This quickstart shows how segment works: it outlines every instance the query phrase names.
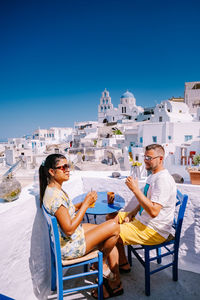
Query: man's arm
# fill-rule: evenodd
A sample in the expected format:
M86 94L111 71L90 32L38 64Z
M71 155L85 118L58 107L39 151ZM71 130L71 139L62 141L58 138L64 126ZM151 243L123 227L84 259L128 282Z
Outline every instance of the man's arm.
M133 179L131 176L127 178L126 183L126 184L131 191L133 192L137 199L139 203L148 214L153 218L155 218L159 213L162 207L160 204L153 202L144 195L139 188L137 179Z
M139 210L140 212L140 207L141 207L139 203L134 209L130 212L129 213L125 219L124 218L124 222L130 222L133 218L134 217L135 217L138 212Z

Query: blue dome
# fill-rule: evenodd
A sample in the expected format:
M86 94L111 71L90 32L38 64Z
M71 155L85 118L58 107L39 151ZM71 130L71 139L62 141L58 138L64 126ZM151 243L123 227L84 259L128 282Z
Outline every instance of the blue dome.
M134 96L131 92L127 91L120 97L123 98L134 98Z

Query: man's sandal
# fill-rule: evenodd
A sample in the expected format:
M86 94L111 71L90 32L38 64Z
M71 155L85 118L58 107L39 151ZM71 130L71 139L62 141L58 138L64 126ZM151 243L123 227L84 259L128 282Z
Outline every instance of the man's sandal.
M112 289L109 284L109 281L105 278L103 278L103 284L106 290L109 295L108 297L104 297L103 295L103 299L106 299L119 296L123 294L124 293L124 289L123 288L119 289L121 285L121 281L117 287ZM91 295L96 299L98 299L98 294L96 294L94 293L98 291L97 289L93 290L92 289Z
M131 269L132 268L126 269L122 268L130 263L125 263L120 265L119 266L119 271L121 274L126 273L130 273Z

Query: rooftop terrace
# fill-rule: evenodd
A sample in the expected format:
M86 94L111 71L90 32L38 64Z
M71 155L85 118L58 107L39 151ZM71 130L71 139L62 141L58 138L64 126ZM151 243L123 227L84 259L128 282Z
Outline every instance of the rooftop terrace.
M46 299L50 292L50 262L48 240L48 234L46 224L39 206L38 183L36 182L24 187L18 200L10 203L6 203L0 202L0 235L1 239L0 256L1 256L0 267L1 271L0 276L0 294L5 295L17 300L23 300ZM199 299L200 289L200 210L199 202L200 186L187 184L177 185L182 193L187 193L189 198L184 220L183 225L179 257L179 282L173 282L170 268L152 276L151 281L151 295L148 299ZM110 172L84 172L74 171L69 181L65 183L63 187L72 198L84 192L90 191L91 187L99 191L113 191L121 195L126 201L125 208L129 208L135 203L131 201L132 195L124 183L125 177L129 173L121 172L122 176L121 179L113 179ZM122 280L124 287L125 294L117 298L123 299L128 298L147 299L144 292L144 271L142 266L138 262L134 260L131 273L122 275ZM69 296L63 299L93 299L86 290L81 293ZM98 222L104 221L104 217L97 217ZM145 181L140 179L139 185L142 187Z

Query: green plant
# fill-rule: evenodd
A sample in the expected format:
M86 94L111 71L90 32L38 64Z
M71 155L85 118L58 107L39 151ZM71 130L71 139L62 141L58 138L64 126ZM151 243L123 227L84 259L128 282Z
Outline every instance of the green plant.
M199 165L200 163L200 154L196 154L198 155L195 155L193 159L194 165Z
M96 146L97 142L97 140L94 140L94 146Z
M114 131L113 134L116 135L122 135L122 132L118 129Z

